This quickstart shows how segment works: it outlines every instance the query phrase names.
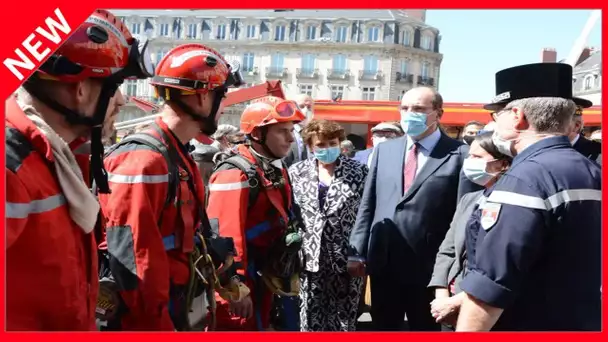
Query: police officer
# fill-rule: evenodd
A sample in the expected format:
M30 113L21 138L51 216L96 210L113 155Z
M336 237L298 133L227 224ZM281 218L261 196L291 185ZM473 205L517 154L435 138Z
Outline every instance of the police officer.
M576 107L572 94L572 67L566 64L556 63L543 63L519 66L500 71L496 75L497 96L485 109L495 110L496 127L493 140L501 152L514 157L510 170L485 192L481 202L469 220L467 232L468 271L460 286L467 295L462 305L457 325L457 331L517 330L522 331L550 331L601 330L601 170L597 165L573 149L567 136L571 120Z

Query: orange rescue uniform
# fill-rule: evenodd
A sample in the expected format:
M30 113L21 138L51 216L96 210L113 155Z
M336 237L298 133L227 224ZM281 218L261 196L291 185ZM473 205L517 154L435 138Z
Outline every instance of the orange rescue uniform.
M292 201L291 190L286 169L276 170L282 174L285 184L283 189L273 187L271 182L266 178L258 165L258 178L262 180L256 202L250 206L249 201L249 184L246 175L240 169L232 168L225 169L221 168L211 176L209 186L209 204L207 210L210 221L219 225L219 235L233 238L237 255L235 259L238 274L245 280L245 284L249 287L256 314L250 319L239 318L229 312L229 303L217 296L218 303L217 312L217 330L241 330L245 331L264 330L269 327L270 315L273 295L256 275L256 260L253 253L262 258L267 252L269 247L278 239L282 238L289 220L289 213ZM256 160L247 146L239 145L235 151L252 163L257 164Z
M6 293L7 331L72 331L95 330L95 312L98 289L97 252L94 233L87 233L71 219L68 207L55 174L53 153L49 141L25 114L13 97L6 101L6 126L5 130L6 158ZM78 158L86 181L88 177L88 167L82 168L88 164L88 158ZM80 145L81 141L70 145Z
M111 194L100 194L100 200L106 220L105 240L99 248L107 249L111 257L112 273L120 287L120 295L129 311L122 316L121 330L157 330L172 331L178 328L172 318L176 319L177 311L184 309L176 304L190 278L190 266L189 255L193 251L195 230L200 220L197 204L204 205L204 186L198 169L182 145L161 119L157 118L155 123L164 135L163 141L177 151L182 162L179 168L180 182L176 200L164 209L169 183L168 164L161 154L147 146L135 143L129 143L121 146L106 158L104 163L109 175ZM193 177L196 195L190 192L186 177ZM146 132L158 137L159 133L152 128Z

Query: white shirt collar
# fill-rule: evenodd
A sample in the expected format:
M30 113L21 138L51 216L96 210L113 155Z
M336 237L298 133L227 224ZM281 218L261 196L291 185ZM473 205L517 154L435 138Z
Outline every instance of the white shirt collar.
M430 153L435 147L439 141L441 137L441 133L438 127L435 131L428 136L418 141L417 141L419 145L420 146ZM412 147L414 143L413 139L409 136L407 136L407 148L408 152L411 147Z
M577 134L573 140L571 141L571 145L577 144L576 143L579 139L580 138L580 134Z

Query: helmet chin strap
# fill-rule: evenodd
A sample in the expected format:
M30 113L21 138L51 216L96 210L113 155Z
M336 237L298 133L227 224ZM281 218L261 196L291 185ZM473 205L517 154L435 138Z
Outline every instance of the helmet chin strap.
M217 129L216 117L222 100L224 96L224 91L218 89L213 91L213 98L212 107L209 115L205 117L198 114L188 105L184 102L178 97L175 97L175 100L171 101L179 107L181 111L188 115L191 119L198 122L202 124L201 132L209 136L215 133Z
M24 83L23 87L27 90L29 94L43 103L50 108L64 116L67 122L71 125L75 126L79 125L91 127L91 173L100 193L108 194L110 191L107 176L107 172L104 167L103 162L104 147L102 141L102 130L109 103L119 87L119 83L110 79L103 80L102 86L93 117L88 117L74 110L68 108L51 98L38 81L38 77L34 76Z
M249 139L254 142L260 145L266 154L271 158L277 160L282 158L277 156L271 151L266 142L267 142L267 127L262 127L260 128L261 134L261 138L262 139L258 140L251 135L248 136Z

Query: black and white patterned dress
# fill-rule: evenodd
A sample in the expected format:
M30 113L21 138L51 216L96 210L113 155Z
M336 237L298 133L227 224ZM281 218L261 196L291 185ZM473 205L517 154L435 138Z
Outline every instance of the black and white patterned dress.
M309 159L292 165L289 170L294 194L295 204L299 207L305 227L303 234L303 251L305 262L305 270L301 273L300 307L301 331L355 331L358 308L363 286L362 278L352 278L346 271L350 232L354 226L363 191L367 171L367 167L357 161L341 156L336 167L331 185L319 184L317 163L315 159Z

